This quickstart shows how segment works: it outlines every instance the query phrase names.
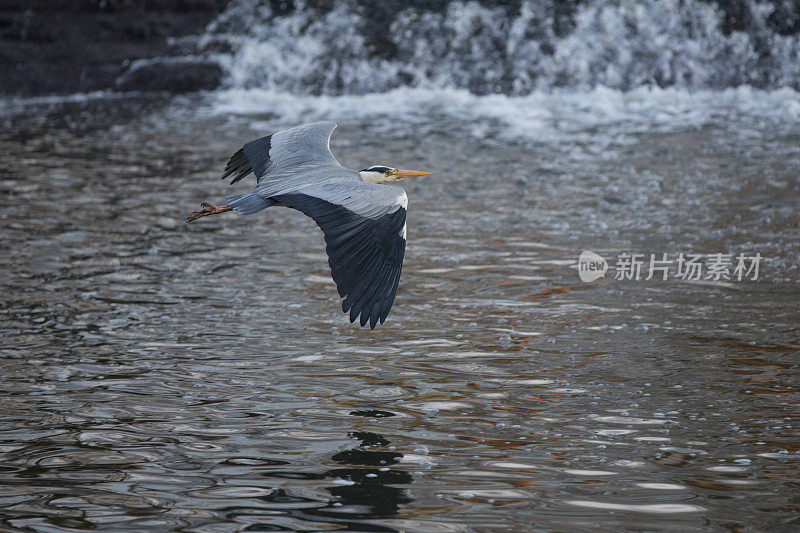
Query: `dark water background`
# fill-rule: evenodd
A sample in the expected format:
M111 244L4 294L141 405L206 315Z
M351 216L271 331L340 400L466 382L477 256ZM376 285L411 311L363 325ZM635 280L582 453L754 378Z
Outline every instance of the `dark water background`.
M291 125L270 117L227 117L203 112L203 97L165 102L160 94L5 108L0 143L0 527L5 531L131 530L230 531L306 530L405 531L595 530L790 531L799 527L800 273L800 135L793 121L726 118L666 129L616 125L614 136L557 122L552 130L571 134L552 142L500 138L490 122L483 137L467 134L470 125L433 114L410 125L384 120L341 121L331 147L342 163L357 169L375 163L430 170L434 176L404 184L409 196L409 245L399 296L386 324L375 331L353 327L339 311L319 230L301 214L277 208L248 217L222 215L186 225L183 217L203 200L218 201L227 191L217 177L231 151L258 134ZM593 250L610 260L622 252L762 253L761 280L723 283L669 281L580 281L573 266L582 250Z

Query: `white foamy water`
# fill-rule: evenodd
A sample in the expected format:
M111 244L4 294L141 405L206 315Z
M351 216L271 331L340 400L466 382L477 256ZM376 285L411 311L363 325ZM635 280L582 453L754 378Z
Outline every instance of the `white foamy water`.
M492 6L473 1L444 2L435 9L422 4L395 11L377 5L365 9L359 2L342 1L326 7L298 1L295 9L272 9L269 4L255 0L235 0L208 28L204 39L209 46L223 40L231 50L221 64L229 73L227 85L233 88L267 88L301 93L334 94L381 92L404 86L467 89L476 93L528 94L537 90L565 87L584 88L603 86L630 91L642 85L699 89L750 85L764 88L797 87L800 80L800 38L781 23L797 15L797 7L790 3L742 2L738 10L701 0L595 0L578 3L549 0L524 0L517 6Z
M492 95L478 96L464 89L429 89L403 87L383 93L330 96L297 95L282 91L262 89L229 89L214 94L212 104L214 114L226 114L270 116L281 122L291 123L327 119L347 123L382 117L398 120L385 122L379 127L386 130L401 130L404 124L415 127L444 119L450 120L460 134L503 139L521 138L539 142L554 142L567 136L577 139L612 138L622 130L628 134L639 131L669 131L681 128L695 128L708 125L737 123L745 125L737 131L745 135L748 128L762 127L766 123L792 125L800 121L800 93L791 89L767 91L744 87L719 91L641 88L627 92L601 87L586 91L566 90L551 92L540 91L524 96Z
M468 1L450 1L434 9L418 5L398 10L364 8L347 0L325 8L300 2L292 9L276 10L257 0L236 0L206 28L200 48L220 62L227 74L222 90L214 95L212 107L216 113L254 115L284 124L323 119L356 123L372 120L378 129L417 133L425 125L439 129L444 118L458 134L488 139L519 139L554 144L566 139L592 141L598 151L637 132L668 131L722 124L740 136L766 125L797 125L800 114L800 37L780 28L779 18L793 16L796 8L748 2L736 16L736 27L730 26L731 16L722 6L699 0L595 0L579 3L525 0L516 8L492 6ZM381 123L377 117L396 119Z
M115 92L105 90L83 93L76 93L72 94L29 97L20 97L12 96L0 98L0 116L13 115L11 114L21 113L30 108L39 108L39 110L48 106L56 106L64 104L88 104L94 101L102 100L127 99L139 97L144 93L138 91L122 92Z

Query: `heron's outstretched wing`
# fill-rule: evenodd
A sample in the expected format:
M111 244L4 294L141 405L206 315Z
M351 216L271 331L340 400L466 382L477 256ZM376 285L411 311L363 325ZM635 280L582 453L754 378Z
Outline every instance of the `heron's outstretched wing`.
M324 232L330 268L340 296L345 298L342 304L343 312L349 312L351 323L359 316L362 327L369 321L371 328L385 320L394 301L400 277L406 244L406 220L407 198L403 188L342 180L322 182L273 196L272 199L298 210L311 217Z
M248 143L231 157L221 179L233 176L231 183L235 183L252 172L256 175L258 183L264 176L273 172L291 167L312 163L316 165L339 165L329 148L330 136L337 125L332 122L318 122L303 125L280 131Z

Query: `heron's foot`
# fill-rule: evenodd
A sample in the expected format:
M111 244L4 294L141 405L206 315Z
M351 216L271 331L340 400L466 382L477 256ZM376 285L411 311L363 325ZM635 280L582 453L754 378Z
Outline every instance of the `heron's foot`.
M207 202L203 202L200 206L204 208L201 210L192 212L187 218L187 223L198 219L207 216L227 212L232 210L233 208L229 206L217 206Z

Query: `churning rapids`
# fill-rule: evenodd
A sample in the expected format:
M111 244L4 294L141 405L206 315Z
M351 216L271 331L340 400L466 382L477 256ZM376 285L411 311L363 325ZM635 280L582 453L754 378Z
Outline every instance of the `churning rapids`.
M793 530L799 527L798 403L800 399L800 109L796 34L778 27L767 5L749 1L747 27L727 29L718 3L693 1L585 2L546 18L549 2L523 2L515 12L455 1L436 10L402 10L380 19L402 36L390 43L356 32L363 17L346 1L314 18L310 6L277 13L255 2L235 1L196 42L198 53L214 54L230 73L219 91L191 96L104 93L0 102L0 403L0 529L7 531L260 531ZM397 302L384 327L371 331L354 327L339 312L319 230L302 214L277 208L249 217L219 215L187 226L183 217L200 203L232 193L217 179L231 151L257 135L301 122L326 119L340 122L331 147L343 164L356 168L375 163L430 170L433 176L403 183L409 195L407 256ZM614 262L621 253L762 254L759 280L657 279L580 281L574 264L585 249ZM489 54L504 32L511 37L495 57ZM763 45L773 51L768 66L757 60ZM403 32L412 27L423 40L416 45Z
M746 85L762 88L800 87L800 6L791 2L680 0L520 0L498 8L473 1L423 1L410 8L404 2L301 2L296 9L286 7L293 2L272 2L273 8L258 0L237 0L208 27L198 53L217 55L221 65L229 71L228 87L288 90L297 93L328 94L382 92L402 86L464 88L478 94L496 93L522 95L541 89L607 87L626 91L641 86L717 89Z

